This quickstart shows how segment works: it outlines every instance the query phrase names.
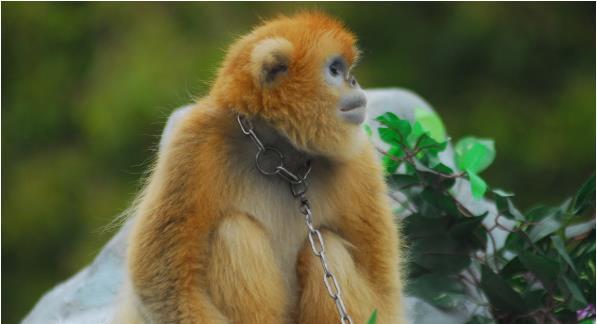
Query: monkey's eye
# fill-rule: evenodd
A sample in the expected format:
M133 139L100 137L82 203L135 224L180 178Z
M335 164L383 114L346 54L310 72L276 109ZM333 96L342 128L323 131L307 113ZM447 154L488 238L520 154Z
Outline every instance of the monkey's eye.
M336 77L340 75L340 63L337 61L336 61L331 64L330 63L329 70L330 74L334 77Z

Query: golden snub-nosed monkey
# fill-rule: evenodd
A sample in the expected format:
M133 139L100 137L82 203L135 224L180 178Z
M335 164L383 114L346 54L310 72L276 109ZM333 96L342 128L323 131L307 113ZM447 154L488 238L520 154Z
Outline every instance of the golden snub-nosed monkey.
M382 171L372 148L360 126L365 117L366 97L350 71L359 56L355 37L338 21L320 13L306 12L290 17L280 17L263 23L231 46L208 95L198 101L176 126L169 142L160 152L154 169L136 207L127 258L128 275L115 321L123 323L339 323L336 308L323 283L322 267L306 239L305 220L284 179L262 175L255 166L256 145L242 132L236 119L239 114L249 119L263 143L280 151L289 170L299 170L309 158L312 167L305 196L310 200L314 224L322 233L328 261L341 289L347 311L355 323L364 323L374 309L378 309L378 323L402 323L399 236L389 206Z

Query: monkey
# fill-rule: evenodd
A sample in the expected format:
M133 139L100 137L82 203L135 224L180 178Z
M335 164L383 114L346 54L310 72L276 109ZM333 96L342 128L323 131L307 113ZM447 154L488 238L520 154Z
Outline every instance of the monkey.
M284 179L262 175L254 163L258 148L242 131L237 121L239 114L249 119L263 144L279 151L289 170L300 170L308 160L312 163L305 196L310 200L314 226L321 232L329 265L339 284L347 311L354 323L364 323L376 309L379 323L403 323L400 231L393 218L382 171L373 148L361 126L366 114L366 97L352 72L360 56L355 35L336 19L318 11L306 11L265 21L230 46L208 94L199 99L173 130L172 138L158 153L157 160L135 207L134 224L128 240L126 280L114 323L339 323L339 316L323 282L324 274L319 259L312 254L303 216Z

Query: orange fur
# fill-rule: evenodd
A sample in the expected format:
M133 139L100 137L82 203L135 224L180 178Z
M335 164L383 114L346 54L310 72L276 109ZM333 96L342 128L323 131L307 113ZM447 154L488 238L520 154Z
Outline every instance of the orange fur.
M199 101L176 128L169 144L160 152L157 163L137 207L135 225L129 241L128 268L131 289L124 292L122 306L115 322L187 323L337 323L338 319L333 302L328 296L322 281L322 270L307 244L303 220L286 184L257 173L251 160L255 150L234 121L236 113L261 118L299 150L315 157L308 196L312 203L315 225L322 227L328 257L341 285L348 310L356 323L363 323L374 309L378 309L379 323L402 323L399 238L386 197L386 187L372 147L363 140L360 127L342 122L334 113L342 91L328 87L321 76L322 67L329 55L340 55L351 66L358 58L354 36L335 20L319 13L304 13L291 17L282 17L266 22L231 46L210 94ZM269 69L281 64L286 68L271 82L264 80L263 68Z

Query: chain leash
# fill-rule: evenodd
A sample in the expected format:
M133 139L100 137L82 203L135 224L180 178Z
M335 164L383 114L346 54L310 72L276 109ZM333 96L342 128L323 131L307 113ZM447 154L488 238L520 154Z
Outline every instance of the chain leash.
M255 160L256 166L260 173L270 176L278 176L289 183L292 196L298 199L300 203L299 210L304 216L307 229L307 235L311 249L314 255L319 258L323 271L323 282L329 295L334 300L341 324L354 324L351 318L348 314L342 296L340 287L335 276L330 269L325 251L325 247L322 235L318 229L314 227L312 219L312 213L309 201L306 197L307 185L306 181L311 171L311 160L306 160L304 176L298 176L286 168L284 160L284 155L278 149L264 145L254 131L251 121L239 114L237 120L244 135L248 136L254 143L258 149ZM276 163L275 167L266 168L262 161L269 155L273 157Z

